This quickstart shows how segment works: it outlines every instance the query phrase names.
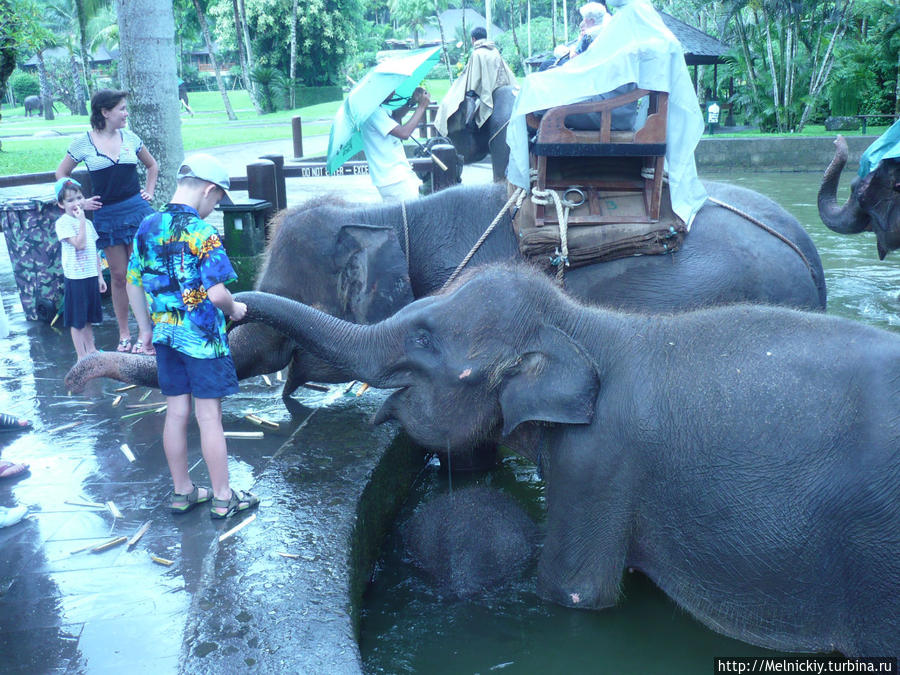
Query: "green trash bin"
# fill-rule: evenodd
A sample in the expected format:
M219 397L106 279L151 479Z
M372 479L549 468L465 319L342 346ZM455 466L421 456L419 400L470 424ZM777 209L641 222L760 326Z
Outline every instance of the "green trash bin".
M64 292L64 278L61 265L60 246L55 233L55 222L62 213L54 197L0 200L0 227L4 234L22 306L27 319L52 322L62 301Z
M250 199L229 204L220 204L215 208L223 213L224 245L230 260L239 278L230 288L235 291L252 289L262 259L266 244L266 215L272 210L272 205L269 201L260 199Z

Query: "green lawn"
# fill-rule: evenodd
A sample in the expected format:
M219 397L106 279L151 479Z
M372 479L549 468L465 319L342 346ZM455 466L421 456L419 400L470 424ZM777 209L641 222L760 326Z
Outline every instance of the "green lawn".
M232 122L227 119L221 95L218 91L194 92L189 93L191 107L196 114L192 117L183 112L181 116L183 144L186 151L244 143L292 138L291 119L298 115L302 117L304 137L328 134L339 102L324 103L265 115L256 115L245 90L235 90L228 93L231 105L238 119ZM60 103L55 121L47 121L40 117L25 118L24 108L3 108L0 124L0 140L2 147L0 154L0 175L43 172L55 170L74 134L88 130L88 116L72 116ZM425 80L424 85L434 101L440 101L449 89L450 80ZM805 136L834 136L820 125L810 125L800 135ZM716 133L722 137L753 137L762 135L757 130L737 133ZM880 135L887 126L869 126L867 134ZM860 132L847 132L852 136Z
M230 103L238 119L232 122L227 119L221 95L218 91L190 92L190 104L196 115L181 114L183 144L186 151L236 144L292 138L291 119L298 115L303 118L303 136L327 135L339 102L326 103L263 115L256 114L245 91L229 91ZM74 134L85 131L89 128L89 117L72 115L59 104L55 120L47 121L40 117L25 117L23 108L3 108L0 124L0 140L2 147L0 154L0 175L5 175L53 171L61 160Z

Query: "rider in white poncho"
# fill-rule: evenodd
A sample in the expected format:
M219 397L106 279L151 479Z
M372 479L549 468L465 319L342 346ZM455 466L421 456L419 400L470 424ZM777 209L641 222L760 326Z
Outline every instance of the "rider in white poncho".
M689 227L694 216L706 200L706 192L697 175L693 152L704 130L703 118L685 62L682 46L647 0L608 0L608 6L618 9L586 51L558 68L527 75L514 105L507 132L510 155L506 178L519 187L529 188L528 132L524 116L530 112L579 102L629 83L636 83L639 88L669 92L666 164L673 210Z

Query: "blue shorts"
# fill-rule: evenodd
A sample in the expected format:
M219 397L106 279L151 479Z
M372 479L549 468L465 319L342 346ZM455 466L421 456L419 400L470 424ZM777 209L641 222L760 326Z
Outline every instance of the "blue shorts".
M194 398L209 399L219 399L239 391L237 376L231 356L208 359L201 359L188 356L166 345L154 344L156 355L160 391L166 396L178 396L190 393Z

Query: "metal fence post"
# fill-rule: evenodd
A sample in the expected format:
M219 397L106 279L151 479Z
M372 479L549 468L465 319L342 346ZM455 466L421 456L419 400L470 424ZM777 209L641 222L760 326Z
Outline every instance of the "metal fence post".
M273 206L265 212L266 234L268 240L268 223L275 211L277 202L276 168L273 161L266 159L261 159L247 165L248 196L252 199L262 199L267 201Z
M294 116L292 119L292 128L293 148L294 158L297 159L303 157L302 121L300 116Z
M286 208L286 189L284 169L284 159L283 155L277 154L260 155L260 159L273 161L275 168L275 180L277 192L277 203L273 203L276 210L280 210Z

